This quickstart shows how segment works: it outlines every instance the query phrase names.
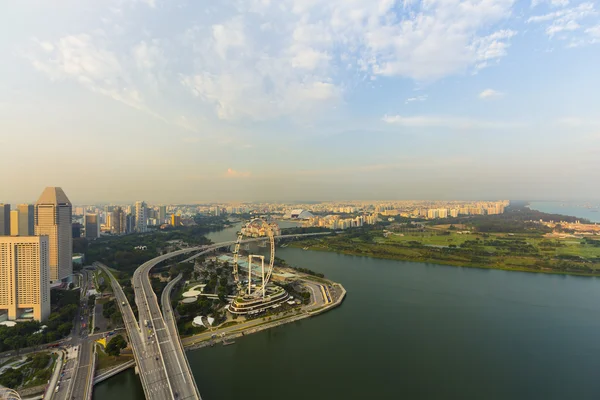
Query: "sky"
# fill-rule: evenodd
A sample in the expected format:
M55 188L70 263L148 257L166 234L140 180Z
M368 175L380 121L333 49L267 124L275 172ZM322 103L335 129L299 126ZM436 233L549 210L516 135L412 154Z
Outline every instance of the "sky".
M600 4L596 1L556 0L230 0L211 1L163 0L25 0L4 2L0 7L2 34L0 40L0 202L35 201L45 186L61 186L74 203L134 201L166 202L406 199L600 199Z

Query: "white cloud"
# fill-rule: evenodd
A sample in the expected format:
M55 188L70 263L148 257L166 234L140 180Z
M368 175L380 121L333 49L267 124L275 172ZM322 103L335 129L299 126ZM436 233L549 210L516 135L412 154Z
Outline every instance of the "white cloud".
M175 28L186 33L156 40L147 30L138 40L123 41L130 27L124 19L119 33L106 27L108 32L67 36L57 41L39 41L39 51L51 56L34 57L35 67L56 79L74 79L88 88L140 109L149 109L147 103L183 88L199 100L193 104L204 113L209 108L218 119L239 120L265 120L284 117L303 119L324 115L339 103L344 94L381 76L406 78L426 83L452 75L478 71L496 63L506 55L515 31L496 27L511 15L515 0L284 0L277 1L253 0L243 2L233 0L211 3L196 26ZM122 18L136 4L158 7L154 0L116 0ZM416 97L406 102L421 101L425 98ZM109 24L112 18L98 16ZM73 71L73 64L80 66Z
M547 23L545 31L548 36L553 37L558 34L566 34L558 37L562 39L578 40L573 36L573 32L579 31L585 27L584 22L588 21L591 17L597 16L598 12L595 10L594 3L589 2L585 2L570 8L565 8L545 14L529 17L527 23Z
M331 0L327 1L283 0L279 1L256 1L236 3L238 14L222 21L208 29L200 25L188 31L187 43L194 51L194 72L182 74L181 81L195 96L214 106L217 116L222 119L250 118L259 120L296 114L312 115L338 100L345 91L379 75L394 77L399 76L422 81L430 81L471 69L478 70L498 61L506 55L510 39L517 33L511 30L489 30L498 22L510 15L514 0L490 0L471 2L452 0L405 1L400 11L392 0ZM340 80L344 73L351 81Z
M426 95L419 95L421 96L412 97L405 100L405 104L408 104L414 102L422 102L427 100L428 96Z
M568 5L569 4L569 0L532 0L531 3L531 7L533 8L541 4L547 3L554 7L564 7Z
M138 91L129 85L130 81L125 70L114 53L98 45L90 35L82 34L63 37L54 44L39 43L43 50L49 54L46 58L32 58L33 66L40 71L46 73L51 79L55 80L71 78L92 91L111 97L126 104L139 109L143 107L143 102Z
M490 99L497 98L504 96L504 93L491 89L486 89L479 94L479 98L482 99L486 100Z
M594 26L585 30L585 31L589 36L590 37L592 42L596 43L600 41L600 24L595 26Z
M308 47L302 47L300 48L296 48L291 51L294 53L292 60L292 67L296 68L300 68L310 70L314 70L319 66L328 62L331 58L327 53L318 51Z
M212 34L214 41L214 47L216 52L220 57L222 59L227 59L227 53L230 49L233 51L241 51L243 46L245 46L246 42L243 23L241 18L234 18L225 25L223 24L217 24L212 26Z
M381 120L388 124L417 128L443 128L467 130L472 129L500 129L521 126L517 123L508 123L497 121L488 121L461 117L439 116L409 116L407 117L399 115L385 115Z
M158 42L156 40L149 43L145 41L143 41L133 47L133 53L134 59L139 70L146 71L164 67L166 63L165 57L163 51Z

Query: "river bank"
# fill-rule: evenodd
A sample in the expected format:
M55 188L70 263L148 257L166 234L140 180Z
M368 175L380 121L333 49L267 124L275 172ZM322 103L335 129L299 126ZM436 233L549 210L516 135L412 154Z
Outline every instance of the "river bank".
M276 319L256 325L249 321L245 323L222 329L217 328L208 332L201 334L183 338L181 340L186 350L194 350L214 345L252 334L260 332L304 319L317 316L332 310L340 306L343 302L347 293L345 289L341 284L328 281L340 290L340 294L330 304L320 307L304 310L294 315L278 317L275 315ZM219 336L224 333L226 336ZM213 334L217 337L212 338Z
M358 235L350 233L344 233L334 236L306 239L289 243L290 247L301 248L307 250L331 252L350 255L363 256L385 259L483 269L494 269L510 271L587 276L600 276L600 246L593 240L588 241L569 237L561 238L547 238L540 234L529 234L460 232L429 228L420 232L398 233L373 229Z

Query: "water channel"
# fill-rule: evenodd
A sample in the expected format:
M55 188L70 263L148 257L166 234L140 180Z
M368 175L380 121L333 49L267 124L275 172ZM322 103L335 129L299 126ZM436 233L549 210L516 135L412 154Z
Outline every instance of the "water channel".
M326 314L239 339L235 345L202 349L188 353L189 361L204 400L257 399L399 399L536 399L597 398L600 394L600 294L600 279L592 278L474 269L385 260L285 248L277 250L277 255L292 264L313 269L344 285L349 295L341 307ZM139 381L131 370L96 386L93 399L108 400L119 398L140 400L144 397ZM228 240L235 235L236 227L211 235L214 241Z

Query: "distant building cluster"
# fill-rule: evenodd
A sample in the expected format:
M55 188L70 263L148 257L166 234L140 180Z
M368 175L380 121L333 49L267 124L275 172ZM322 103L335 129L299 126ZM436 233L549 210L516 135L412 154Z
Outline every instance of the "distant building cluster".
M150 206L144 201L138 201L133 204L121 205L89 206L79 206L74 208L75 221L81 221L83 228L83 236L89 239L95 239L104 234L109 235L119 235L148 232L153 227L164 227L168 224L175 227L195 224L192 217L197 214L197 206L192 206L193 210L188 211L188 206L168 206L164 205Z
M317 227L323 227L335 230L342 230L355 227L361 227L365 225L372 225L376 223L378 219L376 213L371 215L360 215L353 218L342 218L338 215L330 215L323 217L314 217L308 220L306 226Z
M540 224L553 229L553 233L547 236L554 236L565 237L569 236L574 237L580 237L587 236L600 235L600 225L595 223L591 224L586 224L579 221L571 222L562 221L558 222L553 221L547 222L541 220L539 221L534 221ZM566 234L565 231L567 232L572 231L572 234Z
M197 212L214 215L237 214L268 214L272 216L287 219L308 221L316 215L354 214L354 216L359 215L374 214L391 217L396 216L401 216L409 218L421 218L432 219L456 217L460 215L491 215L504 213L505 207L509 205L509 200L491 201L443 201L409 200L407 201L364 201L326 202L314 204L256 203L247 203L235 205L220 204L216 205L199 206Z
M399 206L390 206L386 205L377 207L375 210L385 216L400 216L408 218L442 219L447 218L455 218L462 215L491 215L502 214L509 203L508 199L502 201L488 202L416 202L414 204Z
M253 237L263 237L268 236L267 228L262 224L250 224L252 225L242 227L241 233L246 236ZM273 222L274 223L269 223L269 227L275 237L281 235L281 229L277 223Z

